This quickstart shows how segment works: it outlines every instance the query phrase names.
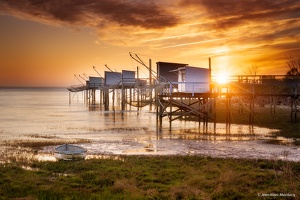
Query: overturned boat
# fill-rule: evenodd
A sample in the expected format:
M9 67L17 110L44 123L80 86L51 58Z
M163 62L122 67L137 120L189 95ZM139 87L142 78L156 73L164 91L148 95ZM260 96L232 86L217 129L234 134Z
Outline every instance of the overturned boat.
M64 144L55 148L54 155L57 160L78 160L83 159L86 157L86 153L87 151L85 148L78 146L70 144Z

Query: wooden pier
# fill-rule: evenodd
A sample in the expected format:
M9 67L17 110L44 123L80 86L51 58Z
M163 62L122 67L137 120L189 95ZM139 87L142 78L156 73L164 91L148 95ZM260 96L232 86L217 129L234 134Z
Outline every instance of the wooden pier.
M69 88L70 92L85 92L85 101L87 105L96 105L105 110L114 109L126 110L134 108L138 111L143 107L148 106L149 110L156 109L157 123L159 127L163 126L163 118L167 118L169 122L169 128L172 129L172 122L179 119L183 120L196 119L199 123L199 128L203 122L203 129L206 129L209 122L216 124L217 111L216 107L220 101L225 102L226 116L226 125L229 126L232 122L232 117L231 108L233 104L238 105L238 114L248 112L249 116L249 125L255 124L255 116L257 107L266 105L270 107L270 115L275 115L278 104L283 105L290 108L290 121L293 123L297 122L297 116L299 111L298 104L300 85L300 77L296 76L291 77L275 75L247 75L231 76L227 83L218 84L214 77L210 75L211 69L197 69L186 64L170 63L157 63L158 67L154 77L152 70L149 70L149 78L140 80L137 67L137 78L134 71L123 70L122 73L111 72L105 72L106 77L87 81L85 85ZM188 77L189 71L197 76L189 82ZM199 71L200 75L195 72Z
M157 105L157 118L159 126L162 126L163 122L163 118L167 117L169 122L169 128L172 129L172 121L179 119L183 119L188 120L191 116L199 121L199 128L202 121L203 123L203 128L206 129L208 122L212 122L216 127L216 119L217 115L216 106L221 100L225 101L226 117L226 126L230 127L232 120L231 108L233 104L233 99L238 108L238 113L243 114L248 111L249 117L248 125L253 125L255 122L256 109L259 109L259 106L270 106L270 115L275 115L278 104L287 108L290 107L290 120L293 124L298 121L299 103L298 104L300 86L295 80L293 83L284 81L283 76L278 76L276 82L272 83L260 82L251 82L242 82L238 80L229 82L225 84L220 84L214 83L211 88L211 92L207 93L192 93L168 92L176 89L169 89L164 92L157 93L157 97L158 101ZM238 78L238 76L230 78ZM247 78L250 79L252 75Z

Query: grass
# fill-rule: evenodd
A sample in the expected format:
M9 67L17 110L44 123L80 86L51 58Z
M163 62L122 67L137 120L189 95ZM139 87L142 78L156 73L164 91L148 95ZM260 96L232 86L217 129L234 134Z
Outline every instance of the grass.
M298 199L300 194L300 164L286 161L246 160L238 159L224 159L195 156L157 156L153 157L149 156L125 156L118 160L111 159L95 160L87 160L68 162L53 162L11 163L0 166L0 199L261 199L257 194L294 194ZM23 165L27 165L32 169L37 170L25 170Z

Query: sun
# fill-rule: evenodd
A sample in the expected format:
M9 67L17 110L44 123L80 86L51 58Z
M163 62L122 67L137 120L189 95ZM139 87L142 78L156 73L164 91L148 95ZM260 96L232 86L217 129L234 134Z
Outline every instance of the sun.
M216 82L216 83L221 84L225 84L229 82L229 74L224 72L222 73L216 74L214 78Z

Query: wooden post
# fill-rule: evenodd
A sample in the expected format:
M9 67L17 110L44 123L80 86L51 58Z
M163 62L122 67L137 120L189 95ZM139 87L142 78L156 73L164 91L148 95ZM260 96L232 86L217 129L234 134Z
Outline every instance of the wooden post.
M129 103L129 108L131 111L132 99L133 97L132 92L132 88L129 89L129 93L130 99L129 98L130 105Z
M150 102L150 111L152 111L152 91L153 93L152 88L152 62L150 58L149 60L149 88Z
M126 111L127 109L128 105L127 107L128 95L128 89L125 88L124 93L125 91L125 96L124 107ZM129 90L131 89L130 87Z
M69 92L69 106L71 103L71 92Z
M291 103L291 122L297 122L297 86L295 86L292 88Z
M122 81L121 96L121 100L122 98L121 102L121 106L122 114L124 113L123 112L125 109L125 103L126 99L125 98L125 94L123 80L123 73L122 76ZM122 116L123 118L123 114Z
M238 100L238 114L242 114L243 112L243 104L242 97L239 97ZM241 89L239 86L238 88L238 92L240 95L241 91ZM240 78L241 80L241 76L237 77L239 78L239 83L241 83L240 80L241 82Z
M171 104L170 105L169 120L169 129L171 132L172 128L172 105L173 99L171 94L170 100Z
M139 115L139 111L140 101L140 89L138 85L137 92L137 99L138 103L137 104L137 112L138 110L137 115ZM137 78L139 81L139 68L137 65Z
M99 106L101 110L101 90L99 86Z
M114 110L115 104L115 89L113 89L112 92L112 104Z
M212 93L212 88L211 81L212 83L211 78L211 70L212 72L211 65L211 59L209 56L209 68L210 76L209 74L210 78L209 81L210 93Z
M105 110L109 110L109 90L110 89L106 88L104 90L104 104Z
M158 113L159 111L159 124L161 128L162 126L162 113L163 115L162 110L164 109L161 103L160 104L160 99L159 98L164 98L162 97L158 97L158 102L159 106ZM161 90L160 93L161 94L162 94Z
M256 98L252 96L250 100L250 112L249 119L250 117L249 121L250 125L253 125L254 123L254 108L255 102L254 104L255 99Z
M252 126L254 124L254 120L255 106L255 97L256 99L255 95L256 97L255 92L256 92L255 89L255 84L253 84L253 94L252 109Z
M271 114L275 114L275 105L276 107L275 103L276 105L275 97L273 95L275 92L275 86L273 85L271 89L271 92L272 96L270 98L270 102Z
M158 131L158 119L159 111L158 96L158 90L155 86L155 99L156 113L156 123L157 133Z
M83 96L84 104L86 104L86 90L83 91Z
M102 107L103 99L103 91L100 87L100 107Z
M206 127L204 128L206 128L205 132L206 134L208 130L208 126L209 112L209 100L210 99L206 98L206 103L205 101L206 105L205 111L206 115Z
M86 90L89 92L87 92L88 96L87 97L88 101L88 105L90 105L91 98L91 94L89 93L91 93L90 89Z
M230 108L229 103L230 105L230 101L229 98L230 100L229 93L229 89L227 86L226 95L226 128L229 128L230 126Z
M156 87L155 88L155 97L156 101L155 99L156 105L156 119L157 125L156 123L157 127L157 135L159 131L159 130L162 126L162 117L161 113L163 108L160 102L160 98L163 98L160 96L158 96L162 94L162 90Z
M216 133L216 112L217 114L216 108L217 110L216 104L217 98L214 98L214 133Z
M226 114L227 112L226 119L226 127L229 128L230 128L231 122L231 98L227 93L226 102L226 111L227 109Z
M294 99L293 101L293 96L291 96L291 112L290 116L291 120L290 118L291 122L295 122L293 120L293 105Z
M198 108L199 106L198 110L200 111L201 109L201 100L198 96L197 100L198 98ZM201 124L201 116L199 113L198 118L199 128L200 130Z
M96 89L93 89L92 91L93 95L92 93L93 100L92 98L92 104L95 105L96 103Z

